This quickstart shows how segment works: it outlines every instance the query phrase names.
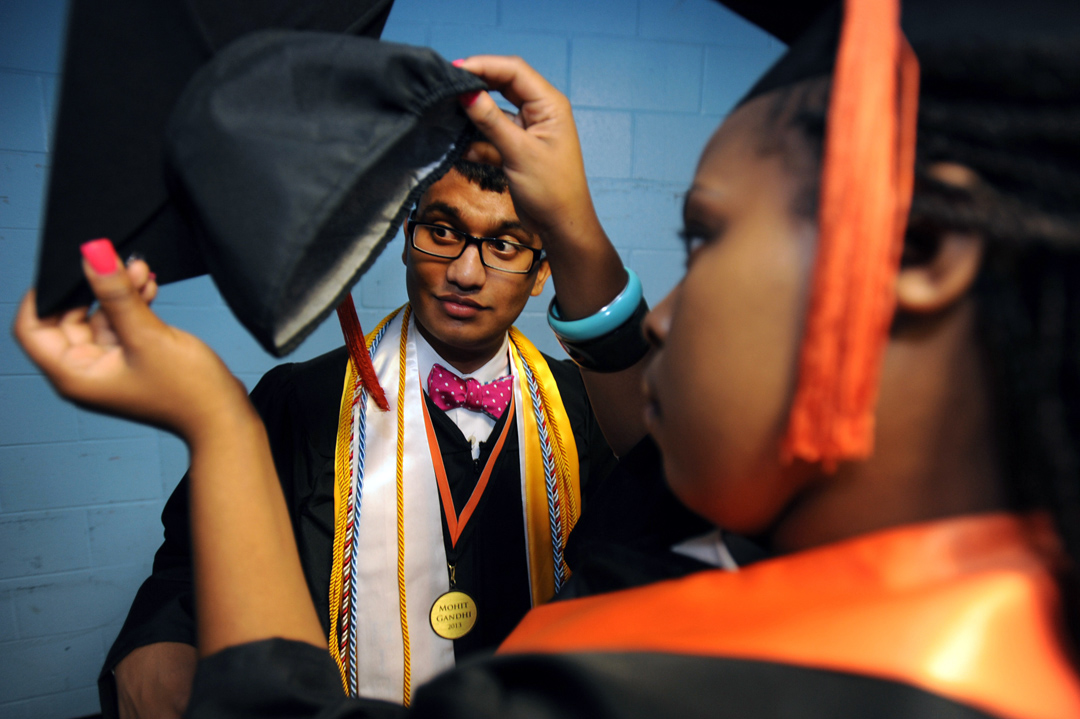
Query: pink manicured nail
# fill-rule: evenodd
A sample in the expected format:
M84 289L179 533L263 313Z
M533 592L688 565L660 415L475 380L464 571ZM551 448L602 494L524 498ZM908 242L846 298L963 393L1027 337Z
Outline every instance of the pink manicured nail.
M152 272L150 272L149 276L149 280L152 281L156 281L157 277L156 273Z
M464 64L465 60L463 59L457 59L453 61L452 60L452 65L456 67L460 67Z
M465 93L459 96L459 100L464 107L469 107L474 104L476 100L480 94L480 91L472 91L474 92Z
M119 266L118 259L113 245L109 239L101 238L81 244L80 251L95 273L104 276L110 275L116 272Z

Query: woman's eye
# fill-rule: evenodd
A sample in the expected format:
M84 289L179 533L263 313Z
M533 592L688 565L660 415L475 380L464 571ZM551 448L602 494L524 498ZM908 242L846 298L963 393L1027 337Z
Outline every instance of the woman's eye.
M686 252L686 263L688 267L697 253L707 243L707 239L702 233L687 229L683 229L678 233L684 244Z

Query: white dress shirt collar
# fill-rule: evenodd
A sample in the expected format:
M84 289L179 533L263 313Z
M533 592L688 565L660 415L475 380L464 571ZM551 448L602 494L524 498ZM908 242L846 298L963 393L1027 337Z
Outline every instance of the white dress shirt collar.
M419 374L424 392L427 395L427 379L434 364L438 363L450 371L465 379L473 378L482 383L486 383L504 376L510 373L509 361L509 343L508 334L504 336L502 345L492 358L474 372L462 374L436 352L418 330L415 335L416 354ZM479 444L487 440L497 421L482 412L476 412L463 408L455 408L445 413L457 426L472 447L472 456L475 460L479 455Z
M438 363L463 379L475 379L483 384L504 376L509 373L509 340L506 334L499 349L490 360L472 373L461 373L435 351L419 331L415 335L419 376L426 391L427 378L434 364Z

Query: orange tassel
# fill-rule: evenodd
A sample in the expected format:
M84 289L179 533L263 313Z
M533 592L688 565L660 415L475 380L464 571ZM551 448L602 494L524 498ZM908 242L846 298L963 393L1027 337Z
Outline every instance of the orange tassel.
M389 411L389 405L384 392L379 382L369 353L351 294L346 294L344 300L338 305L337 312L350 358L363 386L368 394L382 411Z
M820 462L831 472L840 460L867 458L873 451L874 419L882 361L895 304L895 288L913 185L919 65L900 29L899 0L846 0L844 21L831 91L822 176L818 243L805 330L801 348L798 384L782 449L784 458Z

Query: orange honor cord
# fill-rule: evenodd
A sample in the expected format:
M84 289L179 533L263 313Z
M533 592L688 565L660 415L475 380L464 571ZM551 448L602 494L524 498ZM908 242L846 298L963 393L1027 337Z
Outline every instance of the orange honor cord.
M456 512L438 442L425 401L421 403L424 417L429 449L437 482L444 513L451 538L452 547L456 547L456 543L475 510L488 484L494 465L501 452L507 436L514 410L514 402L511 396L506 422L502 431L476 484L460 516Z
M894 290L913 187L915 135L918 94L918 63L900 29L899 0L847 0L832 86L826 134L819 212L819 235L808 310L800 354L799 379L782 448L783 457L821 463L830 471L842 460L868 457L873 450L874 416L882 360L895 304Z
M337 313L347 347L348 353L364 387L367 392L382 411L389 411L389 405L384 392L379 382L372 363L351 294L346 294L344 300L337 306Z

